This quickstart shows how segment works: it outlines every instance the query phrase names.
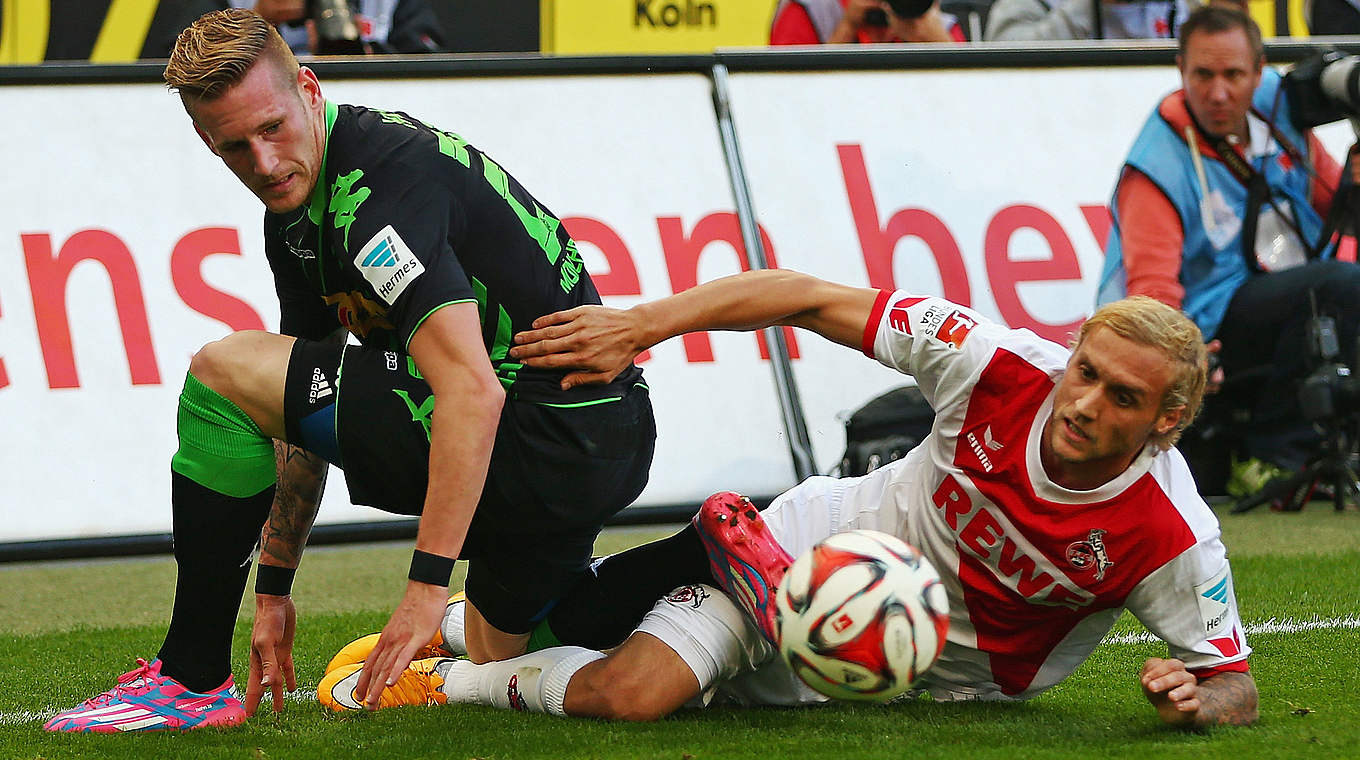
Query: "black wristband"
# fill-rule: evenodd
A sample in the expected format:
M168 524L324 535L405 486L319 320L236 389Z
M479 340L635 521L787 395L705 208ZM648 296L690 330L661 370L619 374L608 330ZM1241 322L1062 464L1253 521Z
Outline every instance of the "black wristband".
M410 580L437 586L448 586L455 563L455 559L429 553L415 548L412 558L408 575Z
M290 594L296 569L262 564L258 564L254 593L279 596L286 596Z

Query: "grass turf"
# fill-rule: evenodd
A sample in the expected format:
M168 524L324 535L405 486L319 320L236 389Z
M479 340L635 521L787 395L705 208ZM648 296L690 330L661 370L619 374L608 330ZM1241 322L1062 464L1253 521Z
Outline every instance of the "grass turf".
M168 558L88 561L1 566L0 664L9 688L0 690L0 758L316 758L325 757L414 758L770 758L827 756L842 759L912 756L934 758L1205 757L1353 757L1360 740L1360 628L1360 512L1337 514L1317 505L1297 514L1254 513L1222 516L1242 613L1250 630L1277 623L1251 636L1253 671L1261 690L1261 719L1257 727L1193 733L1163 729L1137 689L1136 674L1142 659L1166 653L1127 614L1114 634L1070 680L1025 704L937 704L922 700L885 706L838 705L808 709L714 709L686 711L654 724L629 725L518 714L478 707L408 708L333 717L307 698L294 698L281 715L262 714L236 730L113 736L47 735L39 727L46 716L110 686L115 676L159 647L173 589L173 564ZM314 687L330 654L359 634L379 629L401 592L409 544L310 549L295 588L300 617L296 655L300 687ZM600 548L607 552L663 534L663 530L612 531ZM237 680L243 679L251 608L245 605L236 630Z

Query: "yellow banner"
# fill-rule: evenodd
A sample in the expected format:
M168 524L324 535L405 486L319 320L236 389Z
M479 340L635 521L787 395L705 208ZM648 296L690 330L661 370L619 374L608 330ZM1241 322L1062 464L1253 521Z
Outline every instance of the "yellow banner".
M1310 36L1304 13L1304 0L1248 0L1248 12L1261 29L1264 38L1285 37L1306 38ZM1276 22L1282 6L1287 25L1283 28Z
M769 28L776 0L541 0L541 48L543 52L570 54L663 53L707 53L718 47L764 46L768 43Z

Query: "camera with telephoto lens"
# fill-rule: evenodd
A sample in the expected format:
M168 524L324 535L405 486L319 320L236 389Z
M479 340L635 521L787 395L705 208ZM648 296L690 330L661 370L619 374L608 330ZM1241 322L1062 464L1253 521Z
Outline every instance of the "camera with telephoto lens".
M1286 74L1283 81L1295 126L1302 130L1348 118L1355 119L1360 116L1360 57L1332 50L1302 61Z
M895 15L903 19L913 19L921 17L933 6L936 0L886 0ZM887 27L889 23L887 16L881 9L873 9L865 13L865 23L870 26Z
M1352 417L1360 407L1360 378L1353 377L1350 367L1340 361L1339 342L1335 322L1331 317L1314 316L1308 327L1308 337L1311 351L1319 366L1300 383L1298 397L1301 414L1309 421L1315 423L1329 423Z
M316 55L361 55L365 52L358 26L348 0L307 0L306 17L314 22L317 34L317 44Z

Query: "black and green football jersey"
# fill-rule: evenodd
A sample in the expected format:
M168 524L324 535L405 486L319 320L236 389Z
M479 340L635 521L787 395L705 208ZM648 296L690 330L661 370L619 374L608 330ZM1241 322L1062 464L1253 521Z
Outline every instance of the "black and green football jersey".
M515 333L528 328L538 316L600 300L575 245L559 220L496 163L457 135L430 126L406 114L326 102L325 114L327 138L320 176L309 203L289 214L265 214L266 252L274 275L281 308L281 333L318 340L342 325L365 344L405 352L413 334L434 310L453 303L474 302L478 305L487 354L502 384L522 398L561 401L558 385L562 372L527 369L507 356ZM611 388L569 392L573 401L617 395ZM612 388L636 381L641 371L634 367L617 379Z

